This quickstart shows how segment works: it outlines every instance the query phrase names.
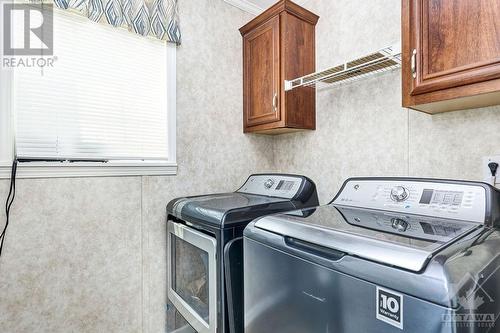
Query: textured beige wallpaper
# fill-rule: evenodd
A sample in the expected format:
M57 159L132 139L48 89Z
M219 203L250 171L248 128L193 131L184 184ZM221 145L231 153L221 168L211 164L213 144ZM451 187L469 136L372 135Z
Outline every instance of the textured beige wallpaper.
M251 136L242 134L242 62L241 37L237 29L252 17L220 0L180 0L180 7L183 41L177 52L177 129L178 175L166 177L138 177L20 180L4 251L0 264L0 333L66 333L70 332L89 333L164 332L166 291L165 206L170 199L182 195L235 190L253 172L273 170L272 138L265 136ZM0 182L0 198L3 202L7 195L7 180Z
M0 265L0 331L8 333L41 332L138 332L141 324L141 302L142 294L141 279L141 177L129 178L102 178L25 180L19 181L18 192ZM2 186L2 199L6 196L6 186Z
M404 175L422 177L458 178L481 180L481 156L500 153L500 107L446 113L432 116L401 107L401 74L399 70L362 81L317 92L317 131L282 135L274 141L274 157L277 168L282 171L305 173L317 182L319 189L320 201L324 203L331 200L345 178L353 176L391 176ZM400 41L400 0L308 0L304 6L320 16L317 28L316 42L317 54L317 70L324 69Z

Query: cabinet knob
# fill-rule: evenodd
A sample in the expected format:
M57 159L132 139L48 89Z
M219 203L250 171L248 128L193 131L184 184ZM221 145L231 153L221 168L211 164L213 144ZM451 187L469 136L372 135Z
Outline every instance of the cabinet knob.
M277 98L278 96L276 92L273 97L273 99L272 103L274 112L277 112L277 105L278 103Z

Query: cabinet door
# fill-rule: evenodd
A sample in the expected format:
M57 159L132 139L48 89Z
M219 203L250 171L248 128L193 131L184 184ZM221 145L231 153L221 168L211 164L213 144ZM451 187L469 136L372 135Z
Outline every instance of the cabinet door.
M500 1L492 0L410 0L410 36L411 52L415 54L412 60L414 70L411 87L411 94L415 95L486 81L500 77Z
M279 15L249 33L244 38L244 128L252 126L277 121L281 119L280 110L280 79L279 56L280 49L279 22Z

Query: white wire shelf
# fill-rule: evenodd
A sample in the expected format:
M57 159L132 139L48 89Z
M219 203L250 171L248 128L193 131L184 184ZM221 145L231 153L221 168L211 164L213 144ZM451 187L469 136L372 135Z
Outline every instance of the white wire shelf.
M401 66L401 50L399 45L395 45L381 49L376 52L328 69L291 80L285 80L285 92L300 87L310 86L311 87L329 87L359 80L380 73L396 69Z

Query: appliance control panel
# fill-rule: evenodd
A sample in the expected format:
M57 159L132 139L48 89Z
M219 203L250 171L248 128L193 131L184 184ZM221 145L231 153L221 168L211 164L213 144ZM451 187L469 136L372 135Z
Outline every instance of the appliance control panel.
M483 186L466 183L448 183L427 181L401 180L352 179L347 181L344 187L332 203L340 205L382 210L413 214L432 216L443 218L455 219L485 223L486 205L486 191ZM405 228L402 224L399 228Z
M289 199L293 198L298 192L303 179L301 177L297 177L285 175L270 174L268 175L252 175L237 192L240 192L252 194L267 196L279 197Z

